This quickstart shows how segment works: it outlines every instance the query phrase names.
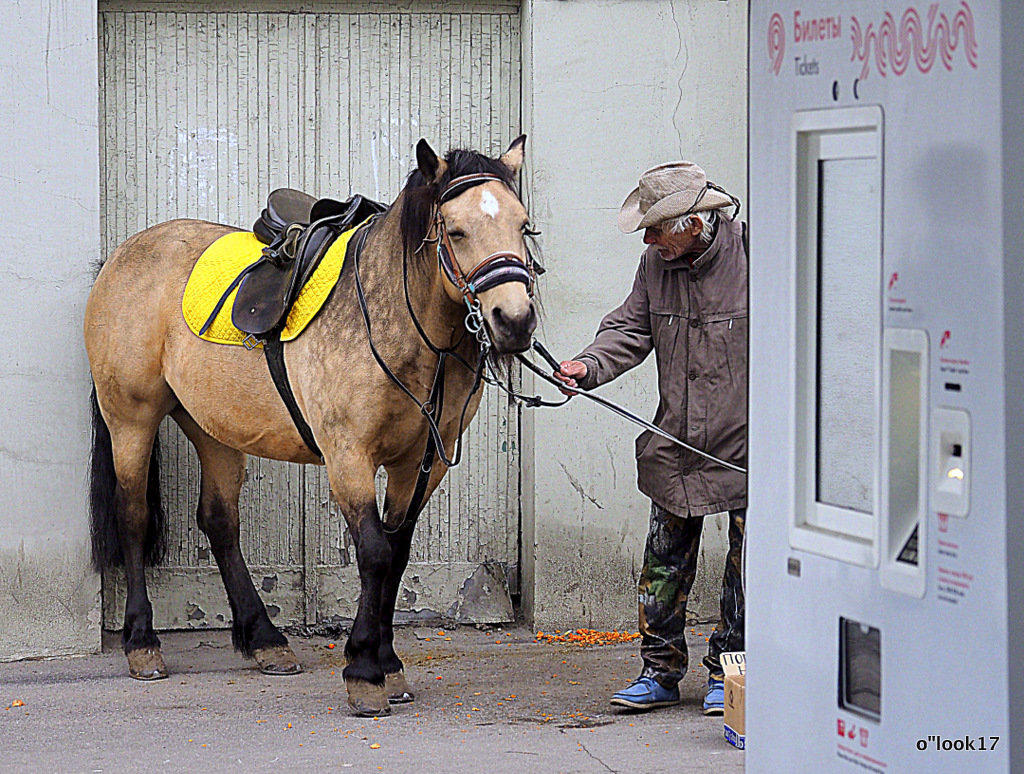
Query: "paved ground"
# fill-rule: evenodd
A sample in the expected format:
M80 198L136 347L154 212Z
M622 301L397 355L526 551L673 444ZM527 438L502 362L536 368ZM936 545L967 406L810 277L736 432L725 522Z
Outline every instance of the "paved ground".
M403 626L396 640L418 700L395 708L390 718L360 719L348 714L342 678L342 643L318 637L290 639L306 671L297 677L264 676L231 650L229 633L218 631L168 633L162 639L170 679L148 684L128 679L125 659L118 648L90 657L0 664L0 772L78 774L134 772L316 772L327 771L504 774L629 772L633 774L742 773L744 755L724 742L721 719L706 718L699 712L705 672L693 670L682 683L683 705L644 714L619 712L606 699L639 672L636 642L590 648L536 642L532 632L522 627L430 629ZM706 633L696 626L691 636L691 653L703 654Z

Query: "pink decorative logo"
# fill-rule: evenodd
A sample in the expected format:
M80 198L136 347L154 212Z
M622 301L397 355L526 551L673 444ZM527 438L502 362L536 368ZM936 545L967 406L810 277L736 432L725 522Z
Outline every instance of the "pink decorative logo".
M968 63L973 68L977 69L978 47L975 35L973 15L967 1L961 0L960 8L951 22L945 13L938 13L939 3L929 5L925 25L915 7L908 8L897 25L891 13L886 12L877 28L870 22L864 31L857 16L851 17L853 51L850 60L862 61L861 80L868 78L872 57L880 75L885 78L889 67L894 75L902 76L912 60L921 73L928 73L938 56L947 70L951 71L953 66L953 54L961 45Z
M786 44L784 23L780 14L776 13L772 15L769 23L767 40L769 60L769 70L776 76L779 74L785 53Z

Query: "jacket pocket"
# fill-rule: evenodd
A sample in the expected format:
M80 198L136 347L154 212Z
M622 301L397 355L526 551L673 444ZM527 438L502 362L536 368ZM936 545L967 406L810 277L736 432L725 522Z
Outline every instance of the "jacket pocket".
M651 310L650 315L651 333L659 365L671 363L680 329L685 328L686 322L685 318L677 312Z
M713 362L709 364L714 374L713 386L715 411L708 417L708 436L715 439L716 455L735 462L745 455L745 445L747 414L747 387L748 381L747 348L748 321L745 313L710 322L707 327L711 342L710 351Z
M710 362L706 364L714 377L715 384L719 387L727 387L746 382L747 334L747 318L745 312L729 314L710 314L704 325L709 341Z
M645 430L635 440L635 455L637 459L639 459L647 447L654 435L653 431Z

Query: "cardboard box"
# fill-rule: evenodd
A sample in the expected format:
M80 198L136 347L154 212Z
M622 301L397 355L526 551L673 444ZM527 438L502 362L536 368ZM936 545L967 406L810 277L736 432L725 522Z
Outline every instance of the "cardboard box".
M733 652L721 654L721 663L725 674L724 689L724 734L727 741L738 749L745 749L745 652Z
M745 675L726 676L725 685L724 733L726 739L738 749L745 749Z

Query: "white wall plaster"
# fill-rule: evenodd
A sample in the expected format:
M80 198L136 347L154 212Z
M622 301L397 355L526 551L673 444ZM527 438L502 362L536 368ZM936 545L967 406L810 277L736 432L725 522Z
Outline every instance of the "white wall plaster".
M701 164L712 179L743 199L746 181L746 3L693 0L674 2L560 2L556 0L529 0L524 3L524 129L530 133L527 152L532 216L542 231L543 260L549 271L541 280L545 321L537 334L560 360L569 358L591 341L602 316L620 303L630 289L642 245L639 235L621 235L616 226L617 210L644 170L664 161L685 158ZM637 626L636 580L642 563L650 502L636 491L633 439L640 430L580 397L565 408L527 417L526 431L533 434L534 454L524 473L524 568L535 582L523 590L527 613L539 628ZM715 618L724 559L724 518L718 517L704 525L708 544L690 606L704 619ZM650 418L657 399L652 361L602 388L603 395Z
M5 248L3 283L5 334L0 341L0 522L0 659L88 652L99 649L99 580L89 567L89 532L86 505L89 443L89 381L82 337L82 315L99 250L99 194L97 106L97 11L95 2L55 3L38 0L0 5L0 27L18 32L6 36L0 57L0 146L5 149L0 175L0 207Z

